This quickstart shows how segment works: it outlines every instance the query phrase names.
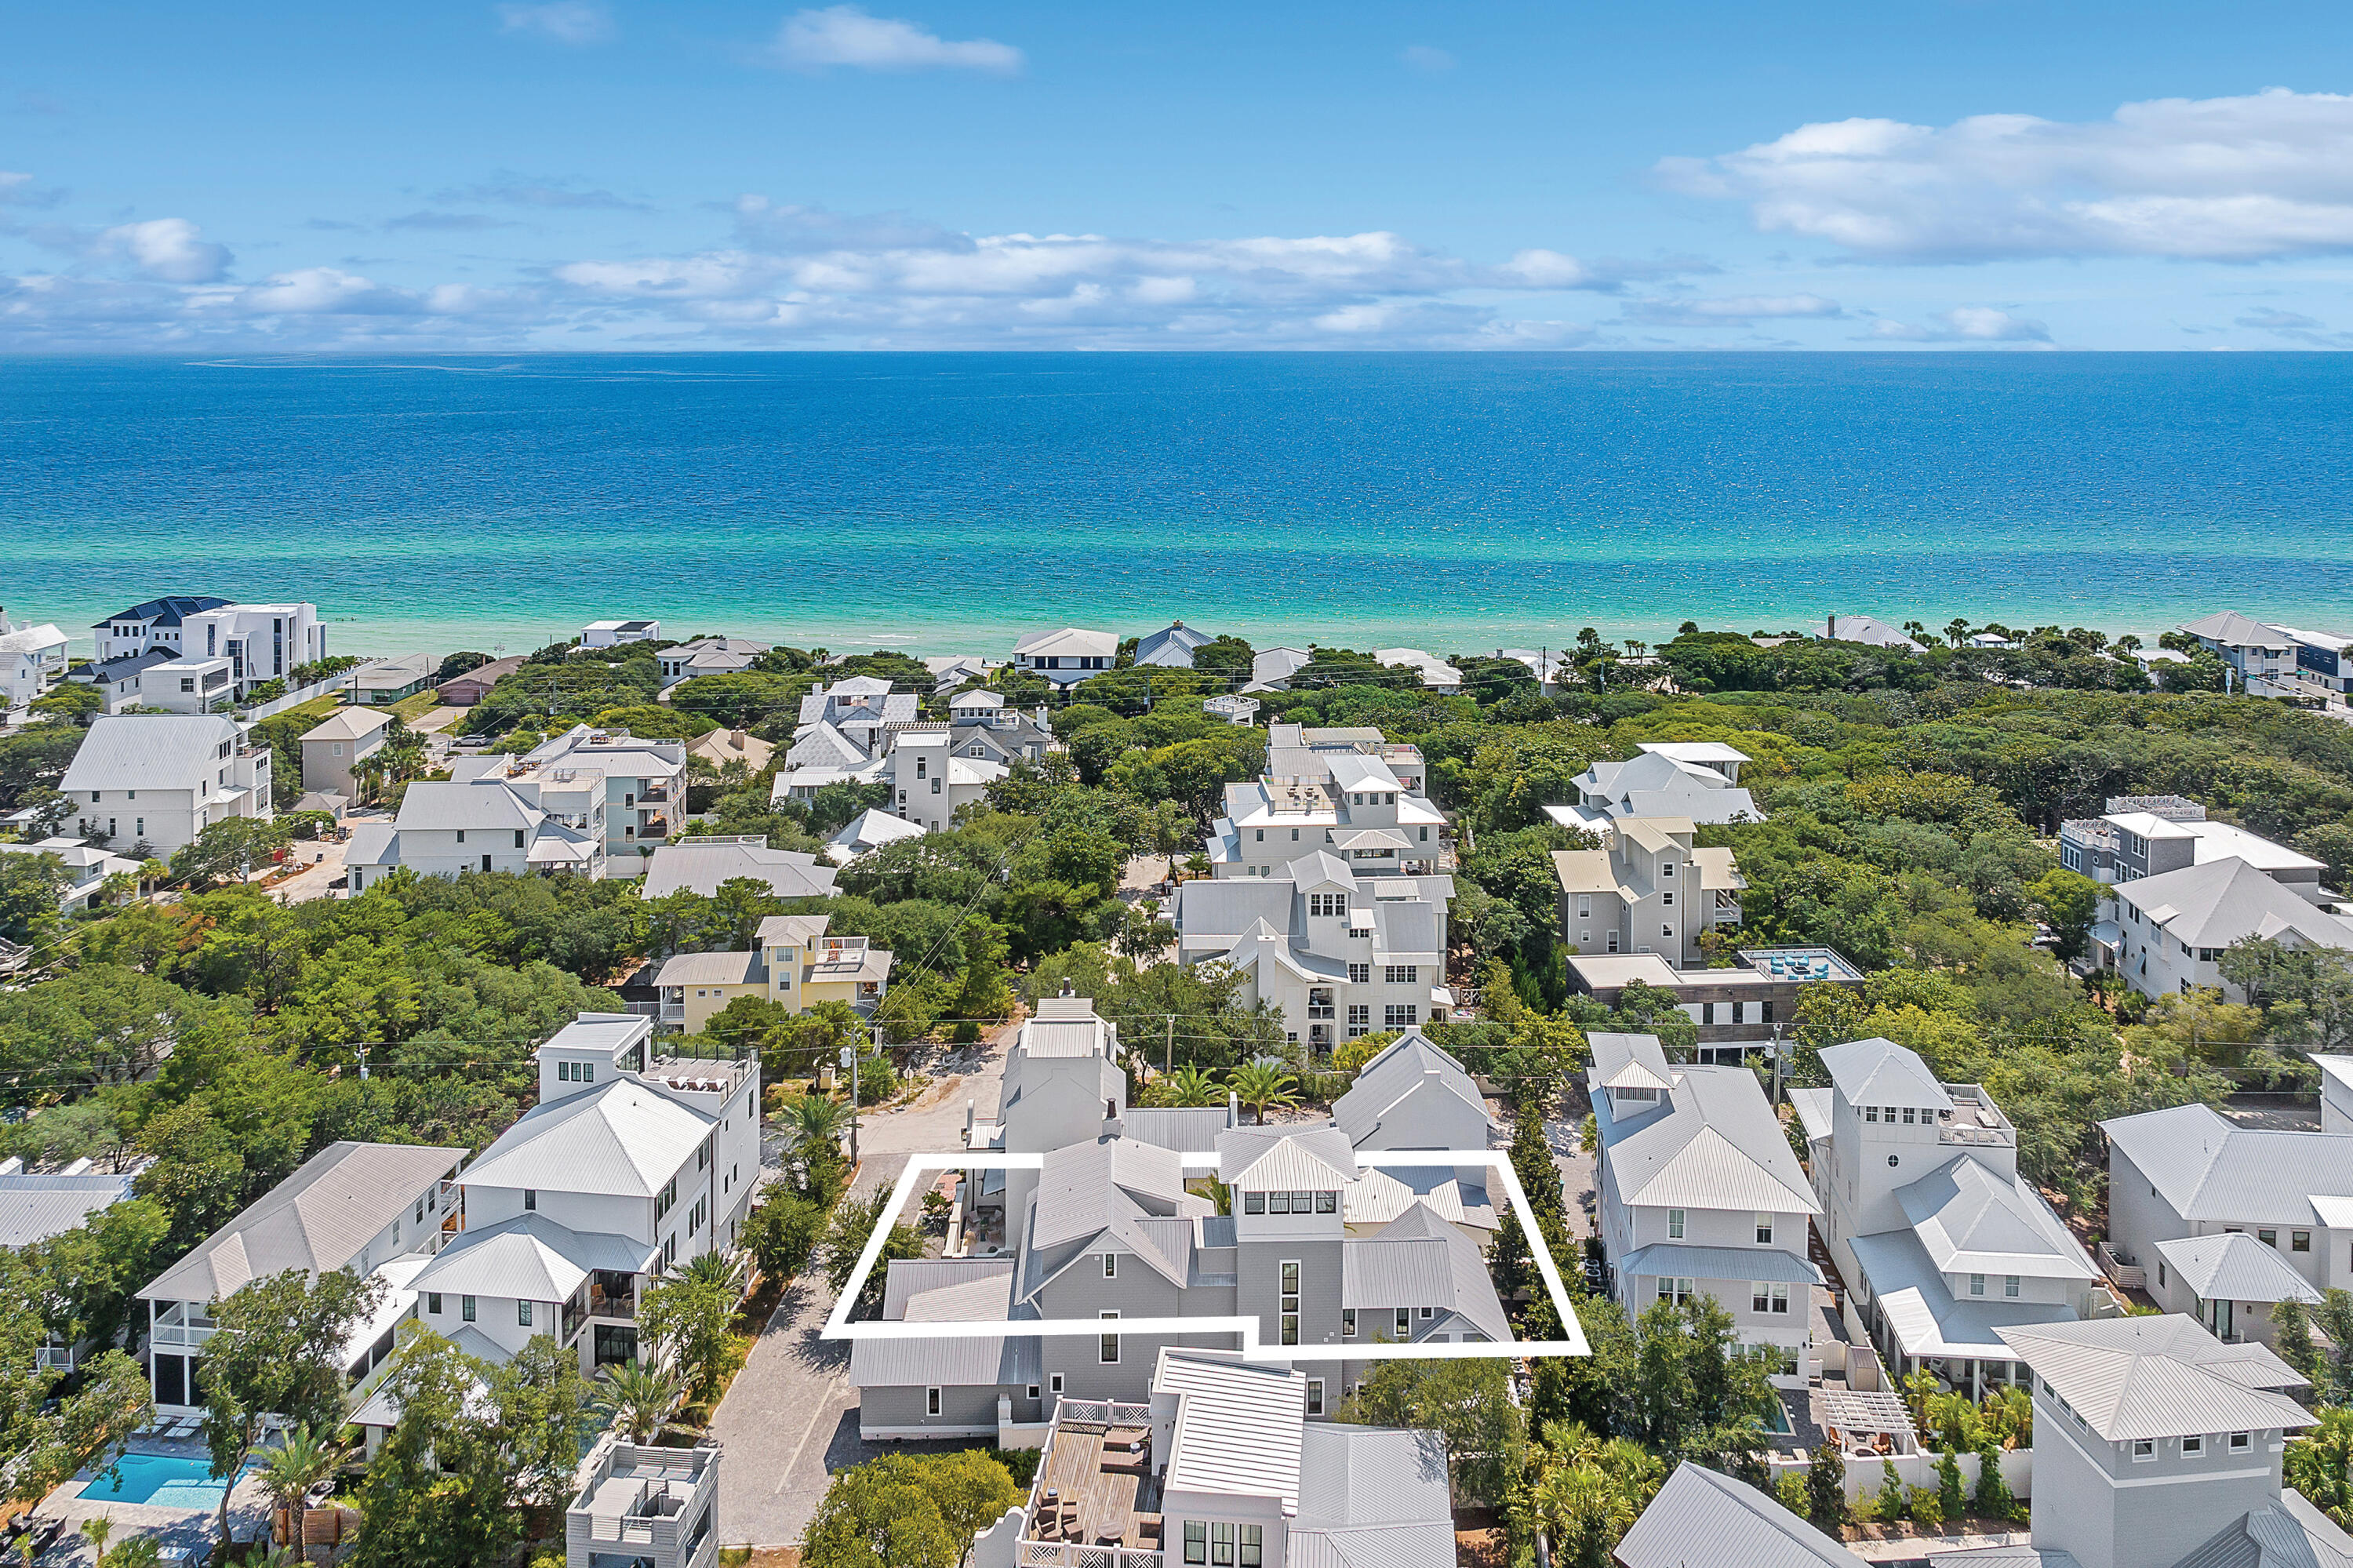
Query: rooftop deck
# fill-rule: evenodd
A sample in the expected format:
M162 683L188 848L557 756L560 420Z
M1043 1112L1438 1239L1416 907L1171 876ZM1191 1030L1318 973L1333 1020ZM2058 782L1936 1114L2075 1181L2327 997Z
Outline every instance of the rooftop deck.
M1148 1407L1063 1400L1036 1480L1029 1526L1022 1544L1021 1563L1028 1568L1161 1568L1163 1546L1158 1486L1153 1473Z

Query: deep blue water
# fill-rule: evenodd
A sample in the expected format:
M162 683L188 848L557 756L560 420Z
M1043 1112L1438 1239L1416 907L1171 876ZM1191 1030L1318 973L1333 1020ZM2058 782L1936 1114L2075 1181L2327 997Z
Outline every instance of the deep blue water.
M1581 625L1653 639L1685 619L1748 631L1840 613L2154 630L2224 605L2297 624L2353 622L2353 356L2319 355L651 355L326 360L22 359L0 361L0 606L75 630L131 601L170 591L316 600L345 652L532 645L596 617L656 615L671 633L718 630L825 646L999 652L1019 630L1071 622L1138 631L1174 618L1257 640L1417 645L1440 652L1567 641Z

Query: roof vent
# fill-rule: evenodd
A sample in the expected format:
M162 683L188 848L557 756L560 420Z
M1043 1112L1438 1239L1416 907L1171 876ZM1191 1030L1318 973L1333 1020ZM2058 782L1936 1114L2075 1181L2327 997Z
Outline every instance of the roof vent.
M1058 995L1062 998L1070 998L1075 995L1074 986L1069 979L1065 978L1060 983Z

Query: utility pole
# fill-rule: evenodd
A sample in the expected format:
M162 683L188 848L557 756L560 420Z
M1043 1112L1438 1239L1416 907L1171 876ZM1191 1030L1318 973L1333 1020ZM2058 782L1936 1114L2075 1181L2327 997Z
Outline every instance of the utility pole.
M1166 1015L1166 1043L1165 1049L1166 1071L1173 1076L1173 1027L1175 1014Z
M841 1064L849 1070L851 1077L850 1131L850 1158L854 1173L859 1159L858 1106L859 1051L855 1044L845 1044L840 1049Z

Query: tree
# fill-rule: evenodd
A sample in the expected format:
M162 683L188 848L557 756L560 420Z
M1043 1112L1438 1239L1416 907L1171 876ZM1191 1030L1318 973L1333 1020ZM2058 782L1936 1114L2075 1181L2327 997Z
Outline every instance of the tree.
M780 1182L746 1217L739 1239L754 1258L763 1277L773 1281L783 1281L804 1269L824 1239L828 1217L824 1208L797 1193L784 1189Z
M1437 1431L1444 1443L1455 1489L1463 1496L1494 1504L1505 1499L1511 1478L1519 1471L1525 1426L1522 1412L1511 1397L1505 1363L1494 1359L1433 1361L1388 1360L1378 1362L1360 1393L1343 1405L1342 1419L1370 1425Z
M862 1200L845 1201L836 1209L822 1248L828 1286L838 1294L848 1287L866 1244L889 1211L890 1191L878 1190ZM864 1284L862 1298L880 1299L890 1261L921 1257L923 1243L915 1228L893 1222L886 1234L883 1245Z
M615 1427L634 1443L649 1445L674 1410L684 1390L681 1380L640 1361L607 1366L599 1376L594 1407L610 1417Z
M494 1446L501 1456L512 1494L529 1506L553 1510L567 1502L585 1443L592 1429L590 1384L579 1372L577 1351L560 1346L552 1335L533 1336L507 1363L488 1370L489 1404L494 1415Z
M200 831L195 839L174 853L169 863L174 877L186 885L198 888L243 880L254 870L270 865L275 853L290 842L290 832L280 822L248 817L234 817L213 822Z
M0 936L22 943L41 938L57 922L59 899L72 880L60 857L52 853L9 853L0 856Z
M237 1476L259 1443L265 1419L274 1414L296 1425L331 1431L341 1425L344 1412L343 1348L351 1330L372 1311L384 1288L382 1280L336 1270L311 1278L298 1267L252 1281L211 1308L217 1328L204 1356L205 1433L214 1478ZM216 1521L225 1546L227 1539L227 1492L225 1489Z
M1818 1445L1805 1475L1807 1517L1818 1529L1835 1536L1848 1521L1849 1507L1844 1489L1845 1467L1837 1444Z
M1948 1447L1940 1456L1935 1470L1938 1478L1937 1494L1942 1518L1947 1520L1957 1520L1962 1515L1966 1499L1963 1493L1957 1455Z
M810 1092L786 1102L778 1119L779 1129L786 1135L787 1148L797 1152L839 1144L849 1122L849 1112L842 1103L827 1096Z
M2316 1425L2288 1442L2284 1461L2286 1481L2340 1526L2353 1526L2353 1408L2332 1404L2319 1409Z
M1172 1073L1155 1077L1149 1087L1155 1103L1171 1107L1194 1107L1216 1105L1222 1097L1222 1091L1212 1076L1199 1066L1187 1063Z
M698 1403L714 1404L735 1363L736 1350L729 1331L741 1292L733 1282L704 1272L679 1271L657 1282L645 1293L638 1313L639 1328L662 1359L677 1371Z
M430 1330L411 1326L380 1386L400 1414L369 1466L360 1499L362 1527L351 1561L354 1568L468 1568L494 1559L521 1536L522 1515L509 1497L506 1467L480 1414L489 1369Z
M290 1540L301 1542L306 1497L312 1487L333 1472L339 1456L335 1446L316 1436L308 1425L299 1425L288 1431L278 1446L266 1453L261 1468L261 1481L276 1507L288 1511Z
M1250 1107L1257 1121L1263 1125L1269 1108L1292 1108L1299 1103L1295 1089L1296 1080L1280 1066L1262 1061L1252 1061L1235 1067L1228 1075L1229 1086L1243 1106Z
M986 1525L1020 1499L1008 1473L996 1460L969 1451L938 1458L887 1455L836 1474L806 1533L802 1559L805 1568L955 1568L966 1559L975 1529ZM992 1467L1002 1479L1002 1491L993 1491L982 1466ZM967 1467L954 1477L943 1476L944 1467L959 1460ZM1003 1500L989 1513L982 1510L999 1497ZM961 1522L979 1514L979 1526Z

